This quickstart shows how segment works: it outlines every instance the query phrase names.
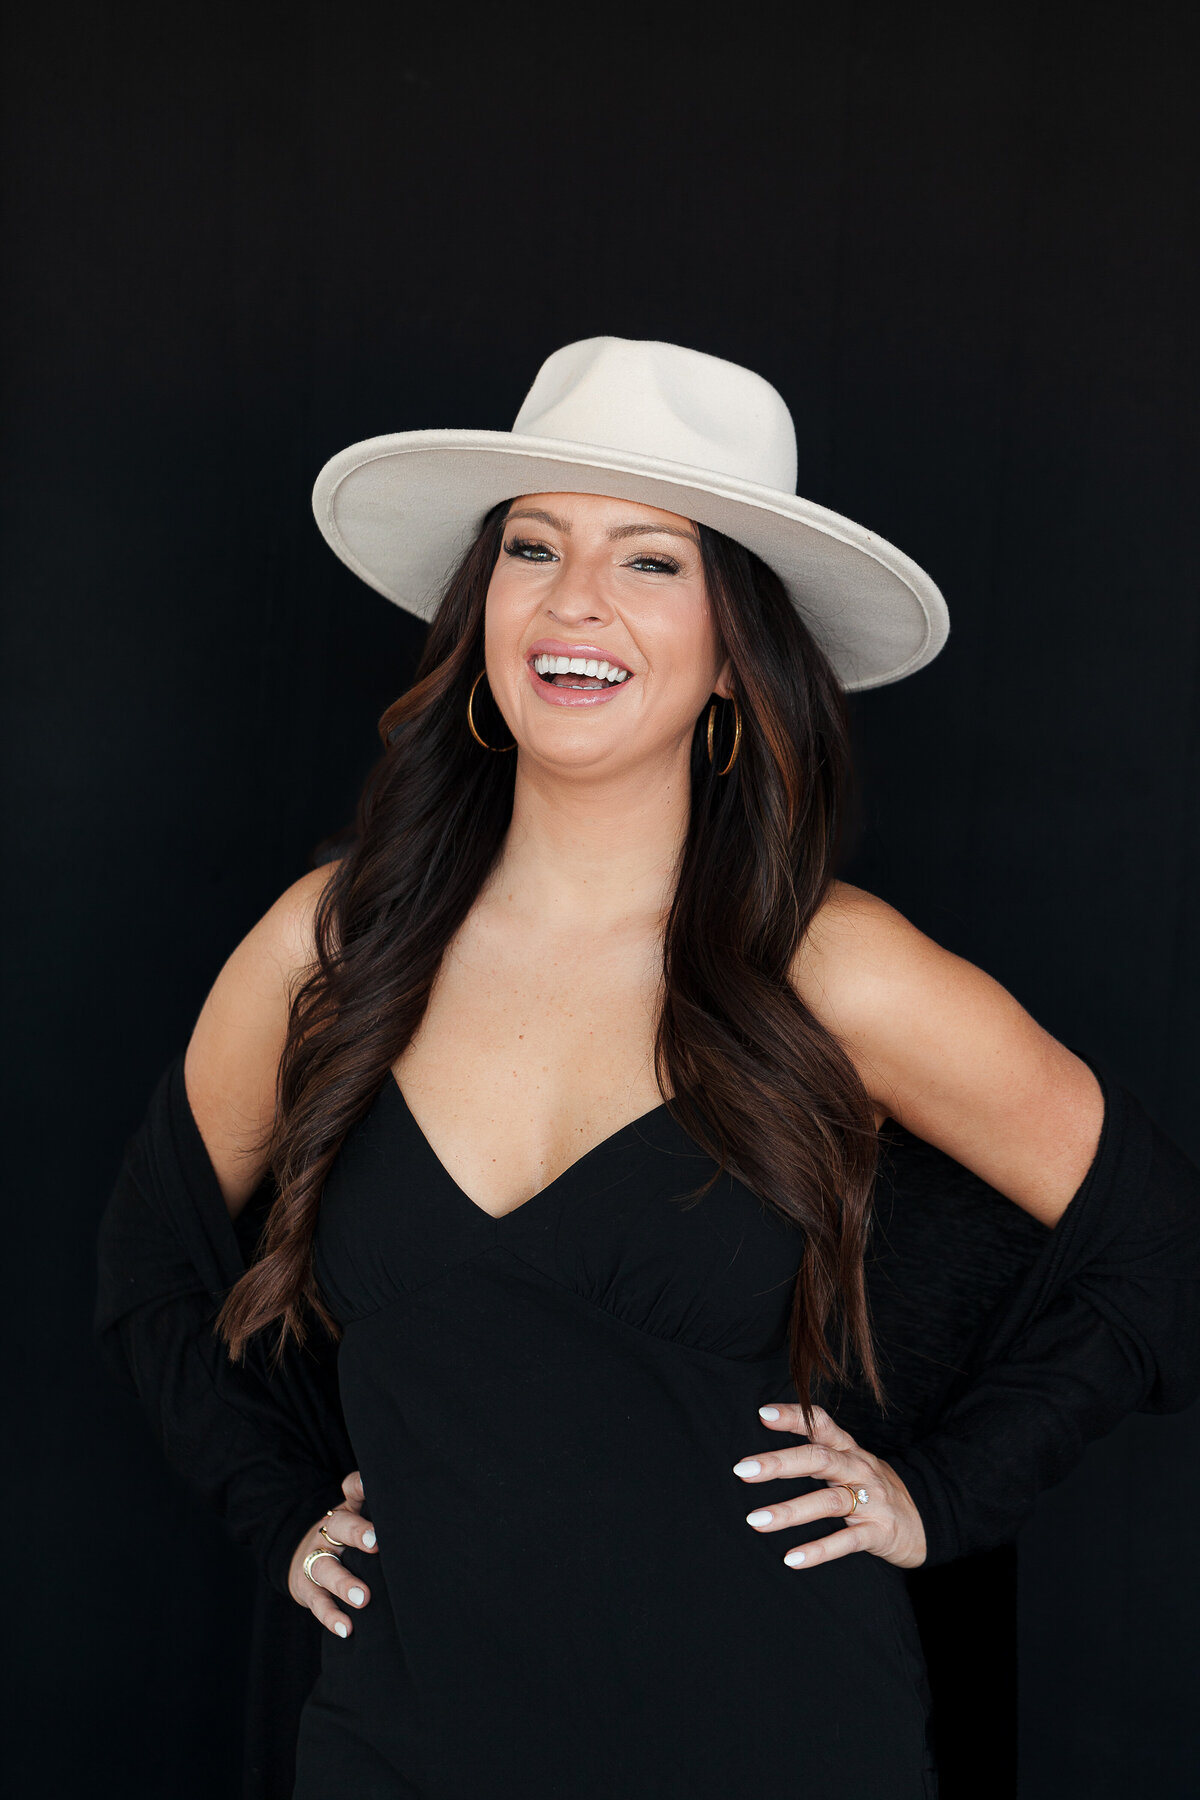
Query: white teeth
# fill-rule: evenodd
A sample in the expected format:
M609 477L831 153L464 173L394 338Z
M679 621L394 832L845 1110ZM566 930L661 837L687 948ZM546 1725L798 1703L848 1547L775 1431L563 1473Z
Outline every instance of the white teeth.
M535 670L542 675L573 673L592 679L600 678L616 685L628 679L630 672L617 665L611 665L605 660L589 659L581 657L571 658L543 653L532 658Z

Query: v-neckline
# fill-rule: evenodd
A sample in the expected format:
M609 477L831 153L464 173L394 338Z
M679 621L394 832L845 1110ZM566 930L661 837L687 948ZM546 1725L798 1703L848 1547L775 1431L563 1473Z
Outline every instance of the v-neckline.
M593 1158L654 1117L667 1110L667 1102L663 1101L622 1125L578 1157L541 1189L526 1200L498 1215L490 1212L466 1192L450 1173L415 1117L394 1072L389 1067L387 1081L431 1158L455 1192L480 1218L498 1226L547 1197L571 1175L579 1170Z

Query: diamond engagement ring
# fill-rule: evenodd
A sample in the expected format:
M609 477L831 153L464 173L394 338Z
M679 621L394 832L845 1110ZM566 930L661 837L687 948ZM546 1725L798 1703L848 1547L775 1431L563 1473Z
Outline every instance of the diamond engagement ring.
M853 1504L844 1516L847 1517L851 1516L859 1504L867 1504L869 1500L868 1491L863 1487L855 1487L848 1483L835 1484L844 1487L852 1496Z

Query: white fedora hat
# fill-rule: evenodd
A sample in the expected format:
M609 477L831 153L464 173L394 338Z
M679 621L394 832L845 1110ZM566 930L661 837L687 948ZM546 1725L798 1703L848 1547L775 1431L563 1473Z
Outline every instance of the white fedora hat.
M645 503L717 529L756 553L778 575L847 690L877 687L911 674L935 657L949 636L949 618L943 595L925 572L890 543L847 518L796 495L796 439L791 415L778 392L759 375L723 359L664 342L595 337L567 345L546 358L509 431L425 429L376 436L344 448L322 467L312 492L316 522L336 554L371 587L420 618L431 619L448 576L493 504L529 492L581 492Z

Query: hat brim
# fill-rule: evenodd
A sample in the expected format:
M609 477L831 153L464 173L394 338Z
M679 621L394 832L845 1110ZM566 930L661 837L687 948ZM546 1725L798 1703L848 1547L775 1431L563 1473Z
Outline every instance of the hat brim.
M313 511L323 536L342 561L381 595L426 621L432 617L453 567L472 541L486 512L501 500L537 491L603 494L671 511L722 532L758 555L779 577L847 691L894 683L936 657L949 635L948 609L939 588L917 564L877 534L813 502L717 473L596 446L492 431L420 430L366 439L339 452L320 471L313 490Z

